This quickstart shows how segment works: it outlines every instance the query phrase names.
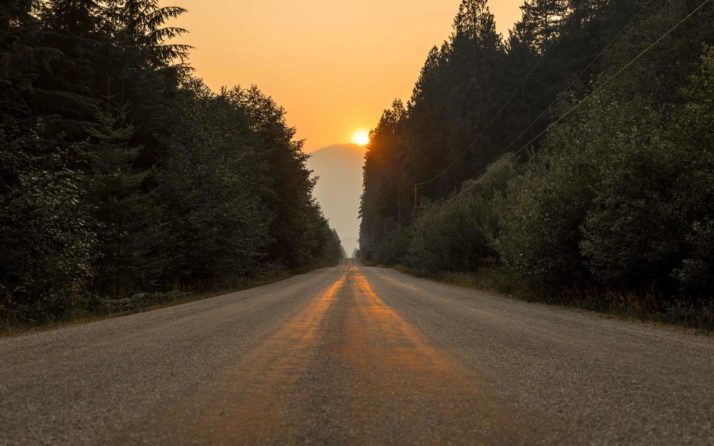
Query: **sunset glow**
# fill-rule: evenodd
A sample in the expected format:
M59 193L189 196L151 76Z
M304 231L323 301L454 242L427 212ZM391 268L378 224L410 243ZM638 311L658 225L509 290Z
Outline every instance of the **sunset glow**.
M193 45L190 60L196 74L215 90L238 84L245 87L255 84L287 110L287 122L297 129L297 139L306 139L305 150L311 152L333 144L346 143L357 122L364 126L375 126L383 111L396 98L407 100L430 49L448 37L461 0L392 0L387 2L374 0L314 0L298 2L279 0L242 1L220 0L160 0L161 5L182 6L190 11L171 24L187 28L191 32L176 41ZM491 10L495 13L499 31L505 35L519 16L522 0L489 1Z
M370 138L369 137L369 133L367 130L361 129L355 132L352 137L352 143L362 146L366 146L369 142Z

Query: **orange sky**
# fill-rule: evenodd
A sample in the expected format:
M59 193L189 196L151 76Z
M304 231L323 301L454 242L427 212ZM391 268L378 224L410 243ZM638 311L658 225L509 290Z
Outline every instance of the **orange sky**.
M190 11L175 23L191 31L180 41L194 45L190 60L197 73L213 89L237 84L245 87L256 84L288 111L288 123L297 128L299 138L306 139L306 151L312 151L331 144L349 142L354 131L360 128L370 129L375 126L383 110L396 98L407 99L430 48L448 37L460 0L162 0L161 4L183 6ZM490 0L491 9L496 15L499 31L505 34L519 15L520 0Z

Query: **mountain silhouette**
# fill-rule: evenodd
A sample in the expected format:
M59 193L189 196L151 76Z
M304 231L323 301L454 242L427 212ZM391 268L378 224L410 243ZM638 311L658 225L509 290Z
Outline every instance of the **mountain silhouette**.
M359 225L359 206L362 189L362 168L364 160L364 149L360 146L353 144L339 144L326 147L313 152L308 162L308 166L318 180L315 190L315 195L331 225L338 233L347 254L350 257L358 245Z

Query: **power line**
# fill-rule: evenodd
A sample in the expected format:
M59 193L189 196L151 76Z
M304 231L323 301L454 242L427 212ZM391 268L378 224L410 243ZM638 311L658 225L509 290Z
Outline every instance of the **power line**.
M584 98L572 107L546 128L516 151L503 159L510 160L524 150L531 146L531 144L550 131L554 127L579 108L583 104L589 100L593 96L611 83L625 71L637 62L662 41L704 7L704 6L712 0L704 0L703 2L656 40L621 68L613 75L604 82L598 86ZM476 178L480 178L483 174Z
M519 86L499 109L484 129L480 133L449 165L436 175L428 180L414 184L414 213L418 206L418 188L425 185L432 183L440 178L448 172L462 160L464 156L472 150L483 138L486 133L493 125L505 109L521 91L534 72L538 68L545 57L541 56L529 70L521 82ZM654 0L649 0L608 43L590 62L577 76L578 80L604 53L624 32L630 25ZM553 102L543 111L508 147L509 148L523 136L536 122L542 118L557 100L559 98L555 98ZM558 39L553 47L547 49L551 51L563 41Z
M620 30L582 71L578 74L577 78L579 78L592 67L597 60L609 49L630 26L653 2L655 0L649 0L636 14L632 16L630 20Z
M575 79L568 82L566 89L572 87L576 80L580 80L582 77L595 63L619 38L630 26L645 10L655 0L650 0L632 16L628 22L620 30L601 50L589 63L586 67L579 72ZM506 153L545 115L558 102L559 98L557 95L553 100L522 132L508 145L504 151Z
M414 184L414 203L413 212L416 213L418 206L418 187L432 183L444 175L456 165L460 162L463 157L474 147L478 144L486 133L490 129L506 108L517 96L535 71L540 65L545 57L540 57L531 67L523 78L519 85L505 102L501 106L487 125L475 139L453 160L451 164L444 169L437 175L426 181ZM548 49L552 51L555 46L559 45L562 41L558 40L553 47Z
M646 48L622 67L613 75L599 85L585 97L563 114L555 121L517 150L504 158L504 160L508 160L512 159L526 149L579 108L593 96L610 84L624 72L637 62L673 32L708 4L712 0L705 0ZM444 174L458 162L473 146L481 138L479 137L460 155L456 161L452 163L449 167L431 180L421 183L414 184L414 199L415 213L418 203L418 187L433 182ZM650 0L616 36L577 77L579 77L605 52L633 21L653 0ZM557 100L557 97L539 116L536 120L529 125L529 128L533 126L537 120L541 118ZM489 167L487 167L474 179L478 180L488 171ZM520 139L523 133L515 140Z
M452 162L449 166L442 170L440 173L428 180L415 184L415 187L417 187L432 183L445 174L459 162L482 138L485 133L489 130L509 104L516 98L532 75L542 62L544 58L540 57L531 67L523 78L520 84L513 92L510 96L501 106L497 111L481 133L480 136L476 137ZM560 41L556 41L554 47L561 43ZM547 50L553 50L553 46Z

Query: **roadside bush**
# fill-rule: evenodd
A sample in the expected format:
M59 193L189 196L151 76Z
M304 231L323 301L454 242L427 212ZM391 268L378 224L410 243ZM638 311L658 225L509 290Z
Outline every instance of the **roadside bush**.
M549 138L549 147L531 161L522 173L510 183L505 197L500 203L500 210L502 230L496 244L497 249L506 268L519 279L538 289L552 289L565 283L581 285L588 275L579 246L581 238L580 228L591 206L597 173L590 158L574 149L599 137L595 130L584 134L576 128L563 126Z
M60 316L70 308L93 272L91 265L96 239L90 217L82 202L82 187L85 177L71 168L67 161L68 153L59 149L49 157L43 153L45 142L34 132L19 137L0 131L0 243L3 259L0 263L0 303L0 310L21 321L41 320Z
M597 159L603 164L593 206L583 226L582 250L590 268L602 284L611 288L634 290L657 289L659 294L672 296L679 291L688 294L701 294L711 287L712 270L709 264L712 242L711 220L714 216L714 149L712 134L714 119L712 80L712 51L707 51L701 74L694 75L683 96L685 103L672 109L673 120L666 112L664 120L640 106L639 121L628 128L619 128L610 138L618 143ZM613 101L606 112L609 116L627 108Z
M679 293L712 295L712 221L714 217L714 161L712 92L712 51L708 51L701 74L694 76L691 84L684 92L682 105L656 109L645 102L635 99L624 102L615 97L601 94L592 99L579 115L554 129L546 141L543 151L530 161L522 175L512 181L502 205L502 234L496 245L506 266L519 277L545 291L594 286L599 288L647 294L655 290L658 296L673 296Z
M494 243L499 231L499 219L493 203L496 198L500 197L515 172L512 163L504 159L493 164L486 174L478 179L466 183L461 192L446 200L425 205L422 209L412 228L412 236L408 247L407 262L414 269L425 272L451 271L476 272L481 264L496 260L497 254Z
M685 148L682 154L687 161L686 172L680 179L678 198L685 203L680 207L688 214L686 233L685 258L674 273L682 292L688 294L698 294L711 299L714 295L714 57L714 48L709 48L705 53L700 71L692 77L691 83L684 91L685 102L680 111L673 127L673 141Z
M395 265L404 262L409 244L410 236L410 231L403 228L397 228L383 235L383 236L376 245L373 251L372 256L368 261L376 264L385 265Z
M680 262L684 247L684 229L688 223L677 199L678 191L676 185L679 176L687 174L675 148L667 142L660 139L655 128L650 128L625 143L620 144L602 162L601 177L598 183L593 204L582 226L583 236L580 246L589 268L598 280L606 286L621 289L658 289L664 292L672 292L670 274Z
M673 275L680 285L681 292L685 294L691 294L707 296L710 298L714 295L714 220L709 218L703 222L695 222L692 226L692 231L687 237L686 241L688 246L689 256L683 260L681 266L675 269Z

